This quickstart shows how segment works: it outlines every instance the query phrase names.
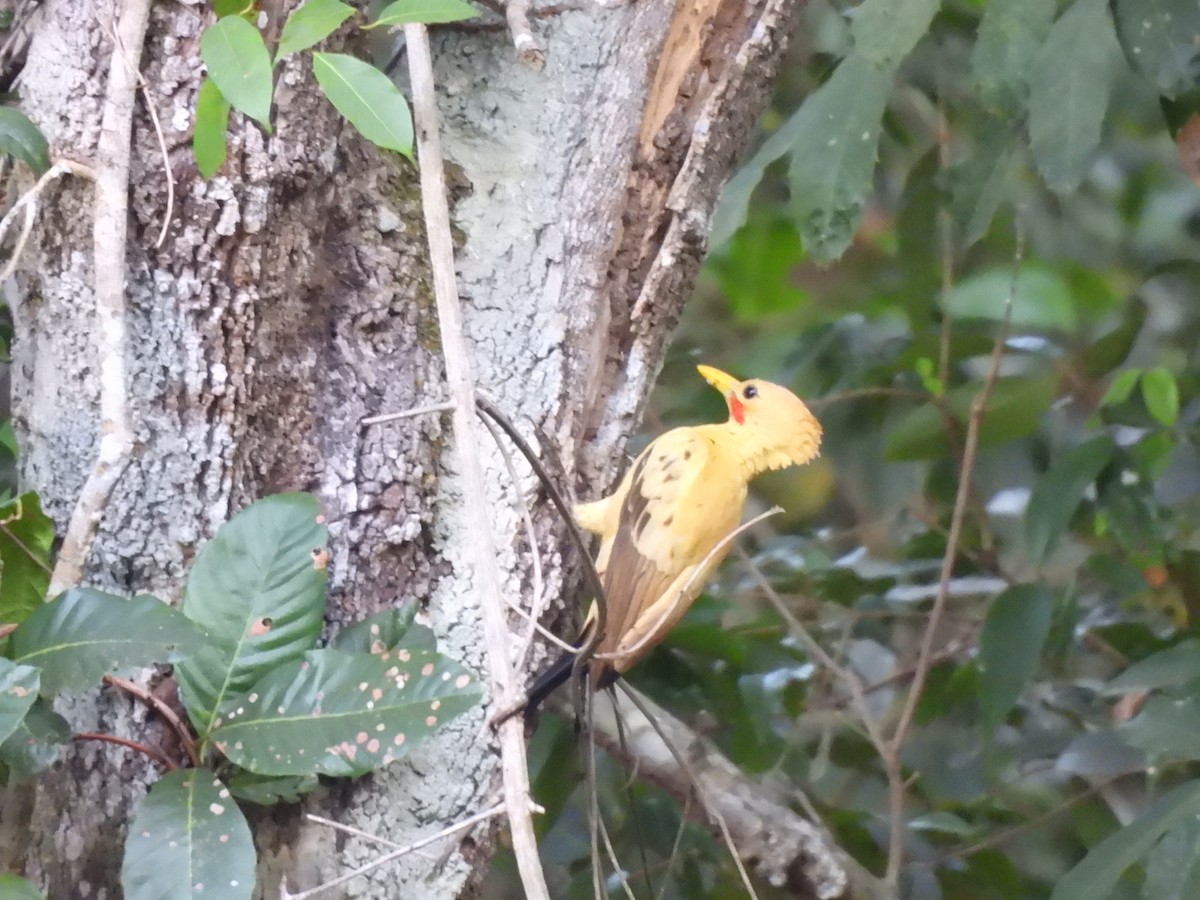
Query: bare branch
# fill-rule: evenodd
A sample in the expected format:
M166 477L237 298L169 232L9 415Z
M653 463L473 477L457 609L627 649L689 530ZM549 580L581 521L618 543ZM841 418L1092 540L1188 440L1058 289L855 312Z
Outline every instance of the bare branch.
M97 458L73 510L51 582L49 597L80 582L94 536L114 487L128 463L133 443L127 400L125 359L126 345L125 257L128 222L128 191L132 121L138 77L136 66L126 65L125 53L134 62L140 59L149 18L150 0L123 0L111 57L97 156L93 233L93 260L97 326L95 330L95 362L100 372L100 434Z
M890 829L887 867L884 881L893 887L897 886L903 862L905 838L904 812L907 786L903 777L901 756L934 656L934 646L948 597L971 490L971 481L978 448L979 434L986 406L998 378L1010 321L1023 252L1024 238L1018 223L1010 286L1006 300L1003 321L994 341L990 366L981 389L971 404L959 478L947 543L941 567L938 588L922 640L912 681L890 742L889 751L883 759L888 781Z
M450 402L442 402L433 404L418 406L402 412L385 414L363 418L360 422L360 426L369 426L427 414L448 411L454 409L454 404Z
M783 799L773 798L764 786L745 774L705 738L642 695L620 682L624 694L615 706L596 704L594 711L594 736L608 753L641 778L664 789L684 805L692 796L699 798L709 816L718 812L739 857L751 863L759 874L772 885L789 888L797 898L871 898L883 896L878 881L858 866L817 826L795 813ZM568 699L560 697L552 701L559 710L570 712ZM618 714L624 729L617 726Z
M461 474L465 521L472 532L465 548L473 567L475 588L480 599L494 706L504 709L514 701L519 690L509 653L510 634L506 625L501 580L476 431L476 393L458 296L431 58L427 30L422 24L404 26L408 55L420 168L422 201L431 262L437 311L450 397L455 405L452 415L455 449ZM540 860L530 811L531 799L522 720L512 718L498 726L504 799L518 868L526 896L532 900L550 900Z
M507 0L505 7L505 15L513 40L514 46L521 61L536 71L541 71L545 64L546 58L545 51L532 33L529 21L529 0Z

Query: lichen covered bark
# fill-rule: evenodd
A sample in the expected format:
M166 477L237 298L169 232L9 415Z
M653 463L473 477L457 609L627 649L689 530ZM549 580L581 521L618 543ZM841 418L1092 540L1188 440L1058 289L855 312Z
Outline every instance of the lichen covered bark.
M129 399L138 448L100 527L89 570L89 583L117 591L150 591L175 600L194 552L230 514L258 495L284 490L312 490L324 505L332 536L330 628L396 603L420 603L446 652L478 672L486 670L446 423L435 414L363 429L361 418L441 400L441 361L413 165L369 146L321 99L303 55L279 67L273 135L233 115L229 159L216 179L200 179L190 152L191 112L200 80L198 38L210 15L204 5L155 4L141 67L149 85L135 120L128 257ZM541 73L520 65L504 32L440 30L433 40L448 162L453 172L460 283L478 383L533 438L540 433L564 468L564 486L589 495L606 487L660 362L664 342L694 276L715 195L763 100L791 4L761 2L720 17L704 35L707 56L686 70L656 141L642 141L642 115L674 12L664 4L644 3L567 12L536 24L549 56ZM23 476L58 522L65 523L92 458L98 430L91 308L90 185L73 180L48 197L15 284L14 420L22 440ZM154 773L116 749L77 746L37 788L24 861L52 896L114 897L125 816ZM450 725L412 755L372 779L328 790L309 807L385 837L404 841L478 811L494 798L496 761L481 710ZM55 154L86 161L95 146L110 37L110 4L47 0L36 23L22 93L23 109L46 131ZM267 897L286 873L292 888L308 886L373 857L376 847L305 824L292 812L256 819ZM349 897L454 897L485 870L491 839L485 830L431 858L415 854L350 886ZM510 597L528 602L527 552L510 501L516 488L536 502L539 490L527 473L516 487L487 447L494 523ZM89 697L64 707L78 725L131 733L150 728L123 698ZM535 516L549 595L560 603L570 572L553 518L539 507ZM175 203L163 245L154 246L167 209L165 165L175 174ZM166 161L145 110L152 103L166 135ZM730 82L732 95L714 107L715 87ZM369 55L365 41L347 49Z

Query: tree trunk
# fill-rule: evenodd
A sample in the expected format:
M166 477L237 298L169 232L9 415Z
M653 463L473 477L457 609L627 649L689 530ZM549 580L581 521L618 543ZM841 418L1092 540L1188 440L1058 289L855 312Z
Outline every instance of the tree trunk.
M445 653L484 673L480 615L464 556L456 474L448 464L449 422L434 414L363 428L361 418L441 401L444 382L415 168L365 142L317 92L306 56L291 57L278 70L273 136L233 114L229 160L211 182L199 178L190 150L191 115L200 79L199 36L212 17L206 4L155 3L140 67L148 83L134 121L127 258L127 391L137 447L99 526L86 581L116 591L149 591L174 602L195 551L227 517L254 498L283 490L311 490L326 510L332 538L330 628L400 602L421 603ZM478 383L526 434L544 433L569 489L594 497L611 481L697 269L715 197L765 100L797 0L644 2L569 11L534 22L549 61L540 73L518 62L508 32L443 28L433 34L445 150L451 172L459 280ZM62 527L94 460L99 426L92 277L92 185L74 178L45 196L14 285L14 421L21 438L23 477ZM113 746L74 745L38 784L21 857L51 897L115 897L126 816L155 773ZM495 801L498 762L480 710L449 725L407 759L371 778L329 790L309 807L399 842L462 819ZM95 150L115 13L109 0L45 0L37 14L21 92L23 108L49 137L53 155L88 162ZM281 874L295 890L372 859L378 850L278 811L257 821L264 895L276 896ZM414 855L352 883L347 897L455 897L486 872L493 836L479 831L443 857ZM528 604L529 561L501 459L489 445L485 450L508 595ZM144 716L121 697L91 696L58 705L77 728L145 734ZM572 584L573 564L552 514L534 503L546 594L555 605ZM330 42L368 56L367 42L346 28ZM168 211L166 164L176 179L174 204L161 248L155 243ZM166 162L146 106L153 105L165 135ZM540 491L524 466L520 489L534 502Z

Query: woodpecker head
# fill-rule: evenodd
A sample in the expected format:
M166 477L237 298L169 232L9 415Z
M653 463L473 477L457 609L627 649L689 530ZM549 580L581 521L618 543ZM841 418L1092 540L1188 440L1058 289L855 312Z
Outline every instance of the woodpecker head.
M756 379L741 381L712 367L701 365L697 369L707 382L723 394L730 410L728 426L736 438L742 454L754 472L806 463L819 454L822 432L821 425L802 400L786 388L766 381Z

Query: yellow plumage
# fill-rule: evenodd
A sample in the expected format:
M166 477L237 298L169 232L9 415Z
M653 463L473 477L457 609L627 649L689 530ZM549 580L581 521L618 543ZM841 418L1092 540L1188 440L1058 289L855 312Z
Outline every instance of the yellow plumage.
M644 450L611 496L575 507L577 523L602 538L596 561L607 599L606 624L591 665L593 683L601 686L628 669L653 648L684 615L729 547L713 551L740 523L750 481L760 472L808 462L819 453L822 428L805 404L786 388L760 380L739 381L715 369L700 365L700 373L727 398L731 414L728 422L673 429L658 437ZM567 655L543 674L529 693L533 706L569 676L573 657ZM587 639L596 619L592 607L580 643Z

